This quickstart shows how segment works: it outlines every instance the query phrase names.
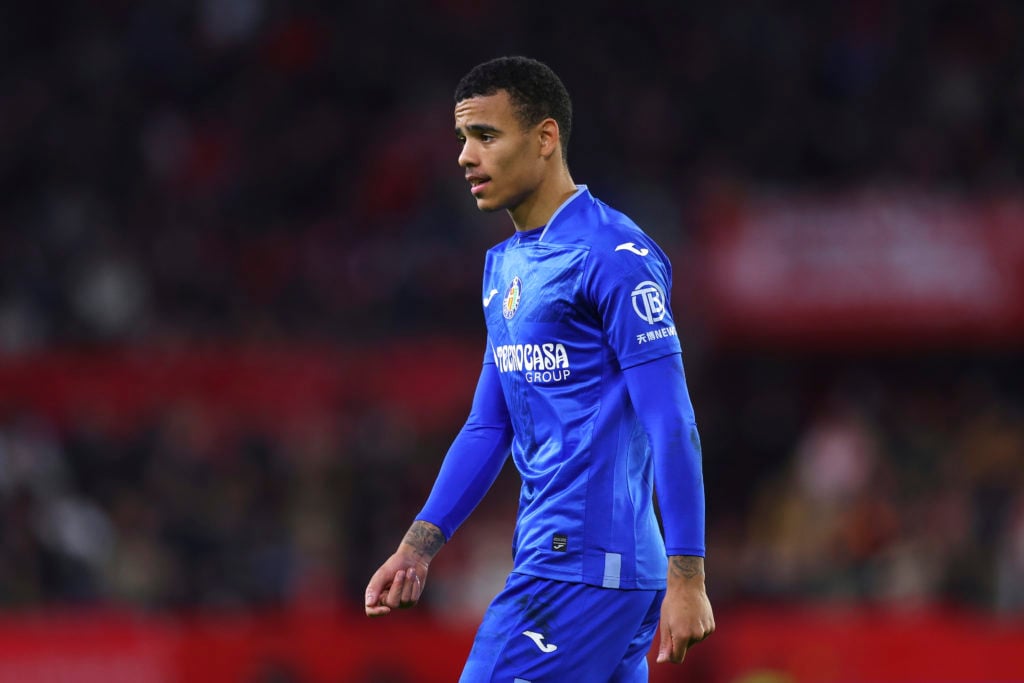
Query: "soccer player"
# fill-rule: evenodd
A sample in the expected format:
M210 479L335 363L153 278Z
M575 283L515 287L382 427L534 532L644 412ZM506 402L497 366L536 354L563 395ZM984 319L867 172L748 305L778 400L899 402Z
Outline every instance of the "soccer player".
M571 101L562 82L548 66L524 57L503 57L477 65L459 82L455 95L455 134L462 147L458 160L479 210L507 210L516 232L487 253L481 293L489 341L470 414L450 447L428 499L398 547L371 578L365 593L365 613L374 617L416 604L422 592L431 560L486 494L510 452L522 479L511 575L483 618L460 680L470 683L633 682L649 678L646 657L661 619L659 662L681 662L688 648L714 631L714 619L704 582L704 498L699 439L681 360L681 348L669 304L671 269L666 255L631 219L600 201L571 179L566 157L571 128ZM664 530L663 538L653 506L655 488Z

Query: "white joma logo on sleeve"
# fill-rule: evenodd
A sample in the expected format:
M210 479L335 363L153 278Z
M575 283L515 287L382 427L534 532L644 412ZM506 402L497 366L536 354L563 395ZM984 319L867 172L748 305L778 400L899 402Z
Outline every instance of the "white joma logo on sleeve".
M615 251L621 251L625 250L642 257L647 255L651 252L645 247L637 248L633 242L628 242L616 246Z
M544 635L531 631L524 631L523 634L532 640L543 653L550 653L557 650L557 645L550 643L544 643Z

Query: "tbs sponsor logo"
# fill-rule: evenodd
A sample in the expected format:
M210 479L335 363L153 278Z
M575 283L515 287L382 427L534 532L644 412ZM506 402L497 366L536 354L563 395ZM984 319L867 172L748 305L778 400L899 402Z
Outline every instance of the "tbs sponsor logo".
M636 314L643 320L651 325L663 320L667 312L665 293L661 286L652 281L645 281L638 284L632 292L632 306Z

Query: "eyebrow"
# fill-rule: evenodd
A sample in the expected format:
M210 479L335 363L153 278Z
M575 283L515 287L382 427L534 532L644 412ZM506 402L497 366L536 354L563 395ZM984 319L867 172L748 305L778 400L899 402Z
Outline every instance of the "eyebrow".
M467 132L486 133L497 133L501 131L497 127L487 124L471 124L466 126ZM454 131L457 136L462 134L462 128L457 126Z

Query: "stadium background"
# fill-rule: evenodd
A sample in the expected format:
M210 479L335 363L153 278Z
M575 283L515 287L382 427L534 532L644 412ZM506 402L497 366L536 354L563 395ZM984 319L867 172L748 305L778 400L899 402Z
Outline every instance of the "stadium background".
M477 303L483 251L509 233L507 217L477 214L458 169L451 120L453 82L475 63L503 53L529 54L552 64L574 96L576 110L570 160L575 179L632 216L660 241L675 261L675 307L704 446L708 503L709 583L720 631L677 668L656 667L654 681L1024 681L1024 41L1024 9L1016 2L564 3L449 0L405 3L67 0L0 7L0 575L0 681L104 681L377 682L454 680L482 609L507 570L517 480L509 470L432 568L426 599L416 611L373 623L361 617L361 591L423 501L445 448L466 413L485 341Z

